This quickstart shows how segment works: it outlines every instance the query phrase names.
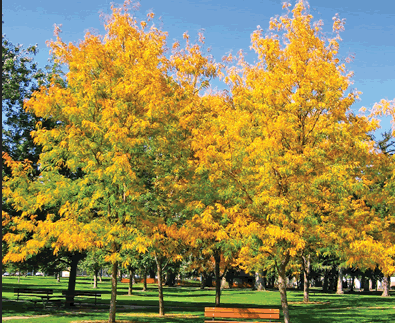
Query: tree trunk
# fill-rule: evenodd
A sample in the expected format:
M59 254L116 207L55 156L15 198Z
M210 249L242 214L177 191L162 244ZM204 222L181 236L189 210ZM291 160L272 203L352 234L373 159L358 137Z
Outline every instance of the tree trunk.
M377 290L377 279L373 278L372 279L372 290L378 291Z
M230 284L227 282L225 277L222 277L221 282L221 289L224 289L229 288Z
M57 282L59 283L62 281L60 280L61 274L62 273L60 270L57 274Z
M200 277L200 288L202 291L205 287L206 281L205 277L207 277L203 274L201 274Z
M361 280L360 292L361 291L366 292L368 288L368 282L366 278L365 274L363 274Z
M101 267L100 269L99 282L102 283L102 280L103 270Z
M147 291L147 270L145 267L144 271L143 284L143 291Z
M270 288L274 288L275 281L275 277L273 276L271 276L269 280L269 284Z
M215 306L218 307L220 306L221 286L220 267L220 256L219 252L215 252L214 254L215 266L216 285L216 289Z
M310 270L310 255L306 255L308 256L302 256L302 260L303 276L304 277L303 282L304 297L303 301L304 303L308 303L309 301L309 290Z
M81 255L79 254L75 254L71 256L71 263L69 279L68 284L68 288L66 298L66 307L69 307L74 306L74 296L76 281L77 269L78 263L81 259Z
M336 266L333 266L331 272L330 270L329 291L331 292L336 290L337 280L337 271Z
M209 274L205 276L205 287L213 287L213 276L210 274Z
M118 262L114 262L112 266L112 270L111 287L111 297L110 306L109 319L108 323L115 323L116 321L115 316L116 318L116 307L117 287L117 278L118 266Z
M341 267L339 265L338 270L338 274L337 289L336 294L344 294L343 287L343 271Z
M167 272L165 285L167 286L174 287L175 285L176 272L175 274L174 272L169 270L168 272Z
M350 286L350 292L354 292L355 278L354 274L351 279Z
M263 272L260 270L255 272L255 289L259 291L265 290L263 275Z
M277 266L278 272L278 286L281 298L281 302L284 318L284 323L290 323L289 309L288 306L286 290L286 266L288 262L287 258L278 268Z
M159 300L159 314L160 316L164 316L165 315L164 306L163 295L162 276L163 276L162 271L162 258L157 256L155 256L155 258L157 265L158 286Z
M383 282L383 292L381 296L384 297L388 297L390 296L389 292L390 288L390 276L388 275L384 275Z
M98 278L97 280L98 276L98 271L96 268L94 271L94 281L93 288L97 288L97 282Z
M135 269L129 267L129 282L128 295L132 295L133 291L133 283L134 273Z
M329 280L329 273L326 269L324 275L323 289L323 292L327 292L328 288Z

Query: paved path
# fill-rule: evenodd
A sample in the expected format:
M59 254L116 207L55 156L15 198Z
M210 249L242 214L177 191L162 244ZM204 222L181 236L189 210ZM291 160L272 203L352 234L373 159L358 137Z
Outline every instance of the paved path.
M35 315L33 316L20 316L4 317L3 316L2 321L10 320L21 319L28 319L37 318L48 317L52 315Z

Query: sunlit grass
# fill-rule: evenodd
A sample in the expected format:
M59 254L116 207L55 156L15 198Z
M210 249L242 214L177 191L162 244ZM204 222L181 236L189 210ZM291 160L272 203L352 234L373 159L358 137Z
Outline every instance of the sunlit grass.
M196 287L164 287L165 309L165 316L161 317L158 313L158 293L155 285L148 285L148 291L142 292L142 284L135 285L133 295L127 296L128 285L124 283L118 283L117 322L146 322L161 323L168 322L172 323L191 322L204 322L204 307L213 306L215 298L215 289L209 289L201 290ZM340 322L395 322L395 302L392 297L388 298L381 297L380 293L362 294L358 293L339 295L332 293L323 293L317 290L310 298L311 302L307 304L303 304L303 292L291 290L288 295L292 323L321 322L325 323ZM52 307L44 310L40 303L34 304L28 301L29 297L23 297L24 301L17 302L13 292L14 287L39 288L45 288L54 289L54 295L60 295L62 290L67 289L67 278L63 278L59 284L53 277L21 277L18 285L16 277L3 277L2 295L3 303L2 315L4 319L15 316L41 316L37 318L30 318L14 320L10 320L18 323L39 322L47 323L94 322L107 322L110 299L110 281L108 277L99 285L97 290L102 292L102 296L97 307L92 304L88 306L77 306L74 310ZM222 290L221 303L223 307L258 307L277 308L281 309L279 291L252 291L248 289ZM92 279L78 276L76 290L93 290ZM92 299L83 303L94 303Z

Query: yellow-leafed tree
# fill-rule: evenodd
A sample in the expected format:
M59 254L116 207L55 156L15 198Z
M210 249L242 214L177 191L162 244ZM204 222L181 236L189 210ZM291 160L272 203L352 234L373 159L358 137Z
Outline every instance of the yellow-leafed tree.
M350 108L358 96L357 92L346 92L351 82L352 73L347 73L345 66L337 57L339 46L339 33L343 28L343 21L335 16L333 25L334 37L326 40L321 34L321 21L312 26L312 17L307 11L305 1L299 1L292 11L292 18L286 15L272 19L266 37L260 28L251 35L252 47L259 57L255 64L248 64L240 52L238 59L239 67L229 67L225 80L230 87L230 92L210 96L205 103L212 115L195 132L194 150L201 169L210 171L210 178L228 202L238 206L241 218L234 231L235 238L244 240L244 247L240 252L240 261L247 269L255 264L247 249L257 245L259 253L277 268L279 287L285 322L290 321L286 292L286 270L290 260L301 256L304 249L314 247L312 236L329 243L348 216L351 221L361 218L367 210L363 203L356 203L351 197L360 184L358 176L364 163L369 164L370 151L373 146L366 134L375 128L366 118L354 115ZM231 62L234 57L230 55L226 59Z
M107 260L113 263L112 291L109 321L115 323L116 285L116 275L121 249L130 248L143 252L150 243L137 229L135 218L144 215L141 198L147 191L144 181L144 171L152 171L154 161L147 154L150 148L149 140L166 143L167 127L171 127L174 116L172 103L174 88L168 76L169 64L164 54L166 34L153 26L149 28L146 21L139 22L128 13L129 2L127 0L122 8L112 7L112 14L105 23L106 35L102 37L88 32L83 40L75 44L62 42L59 27L55 29L56 40L49 42L55 60L63 65L67 70L65 81L67 85L63 87L54 81L51 86L34 93L31 99L25 103L26 109L43 118L55 120L58 125L52 129L45 129L38 124L33 136L36 143L43 146L43 152L40 157L40 177L32 184L21 163L12 162L6 155L10 166L14 165L15 176L5 179L3 193L23 214L10 220L5 213L3 219L12 221L18 230L4 237L11 247L6 259L23 261L25 255L49 244L56 252L61 248L76 250L101 248L107 251ZM44 221L34 221L36 210L46 208L55 203L60 211L54 214L49 212ZM27 243L19 244L25 231L31 237ZM65 171L69 174L81 174L73 179L64 176ZM148 14L148 21L153 18L153 14Z

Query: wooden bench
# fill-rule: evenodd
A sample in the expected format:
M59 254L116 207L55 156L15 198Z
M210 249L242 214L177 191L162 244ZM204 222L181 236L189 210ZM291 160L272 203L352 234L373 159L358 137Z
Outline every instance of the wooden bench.
M75 297L81 296L86 297L94 297L95 299L95 307L97 304L97 298L101 298L101 292L91 291L74 291L72 295L69 294L67 290L63 290L62 293L63 296L68 297L74 297L74 301L67 301L66 299L66 303L74 303L75 301Z
M209 307L205 307L205 318L211 318L211 320L206 320L205 323L251 323L251 321L245 321L245 319L270 319L270 323L273 320L280 320L280 309L247 308L231 308ZM244 321L215 321L214 318L240 318Z
M43 305L44 309L45 308L47 303L49 302L51 298L56 297L60 297L58 296L52 296L53 294L53 289L39 289L19 288L14 288L14 292L17 296L17 302L21 296L27 296L41 298L41 300L39 299L28 299L36 305L37 302L42 301ZM61 300L56 300L59 301Z

